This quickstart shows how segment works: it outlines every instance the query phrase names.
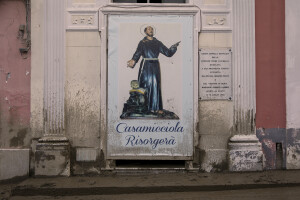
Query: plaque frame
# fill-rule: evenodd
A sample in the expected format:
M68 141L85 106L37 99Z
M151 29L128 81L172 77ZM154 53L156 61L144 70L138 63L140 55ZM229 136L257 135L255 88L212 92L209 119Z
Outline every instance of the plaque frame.
M203 101L206 100L227 100L231 101L232 100L233 90L232 84L233 82L232 73L233 75L232 56L232 48L200 48L199 51L199 99ZM220 64L222 60L217 60L220 59L225 59L223 58L214 58L217 64L213 63L213 65L217 65L218 66L213 66L211 70L215 70L216 71L211 71L210 75L204 73L204 70L209 70L207 64L201 64L204 63L212 63L207 61L208 60L202 60L201 54L203 54L203 52L210 54L210 53L213 55L217 53L229 53L228 55L229 61L228 59L228 64L224 67ZM206 83L202 79L207 79L212 77L216 78L214 82ZM229 73L225 74L220 72L223 68L227 68L228 66ZM224 79L225 81L227 80L229 82L225 83L224 84ZM225 94L220 91L223 89L225 93ZM225 85L229 85L227 90ZM211 92L211 95L206 93ZM214 73L220 74L222 75L217 75ZM217 89L221 86L220 90ZM222 68L220 69L215 69L217 68ZM224 88L222 88L222 85L223 85ZM214 86L215 84L215 88L213 88ZM219 77L222 76L222 78ZM229 76L229 78L226 77ZM219 71L216 70L221 70ZM205 87L210 87L208 88Z

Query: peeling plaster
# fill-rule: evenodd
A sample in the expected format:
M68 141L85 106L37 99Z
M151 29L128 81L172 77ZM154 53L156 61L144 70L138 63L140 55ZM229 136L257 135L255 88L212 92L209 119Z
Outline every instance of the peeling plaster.
M284 169L300 169L300 129L271 128L266 129L262 128L258 128L256 132L257 137L262 145L262 148L264 156L264 170L277 169L281 166ZM282 144L282 154L276 150L276 143ZM277 157L282 160L282 163L278 163Z
M276 166L276 155L279 156L276 153L276 143L281 143L283 152L282 158L283 158L281 165L284 168L286 168L286 150L287 146L286 133L286 129L282 128L276 128L270 129L258 128L256 132L257 137L262 145L262 148L265 160L264 161L264 165L263 165L265 170L274 169L275 169L279 166Z

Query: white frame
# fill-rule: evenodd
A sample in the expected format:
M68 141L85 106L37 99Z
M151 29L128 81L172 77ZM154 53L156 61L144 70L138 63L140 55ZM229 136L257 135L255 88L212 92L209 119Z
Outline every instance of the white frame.
M100 148L104 151L106 159L138 159L135 157L119 157L108 158L107 155L107 110L108 106L107 104L108 88L107 83L108 79L107 72L107 66L108 62L107 57L107 42L108 36L107 32L108 28L107 23L107 16L112 14L119 15L127 15L132 14L132 10L128 9L128 6L122 4L122 7L108 5L108 6L99 9L99 30L101 33L101 61L100 84L101 100L100 106L101 110L100 112L101 124L100 135L101 139ZM193 44L195 44L193 48L193 59L194 66L193 73L194 77L193 106L194 113L193 114L194 117L193 122L193 151L198 145L198 120L198 85L198 43L200 27L200 21L196 19L199 15L200 11L198 7L186 4L178 6L176 3L177 6L167 5L169 6L140 6L134 10L136 15L193 15L194 19L194 33ZM189 160L193 160L194 152L192 157L160 157L158 156L154 159ZM139 159L143 159L141 156Z

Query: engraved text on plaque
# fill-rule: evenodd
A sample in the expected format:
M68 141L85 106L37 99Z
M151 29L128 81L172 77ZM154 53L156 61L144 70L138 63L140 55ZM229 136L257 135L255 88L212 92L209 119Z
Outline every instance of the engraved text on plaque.
M231 100L232 96L232 87L231 82L232 76L231 78L232 73L231 64L232 66L231 57L231 49L227 48L228 49L200 49L200 77L199 79L200 83L199 87L200 91L200 99L203 100L218 99L222 100L226 99Z

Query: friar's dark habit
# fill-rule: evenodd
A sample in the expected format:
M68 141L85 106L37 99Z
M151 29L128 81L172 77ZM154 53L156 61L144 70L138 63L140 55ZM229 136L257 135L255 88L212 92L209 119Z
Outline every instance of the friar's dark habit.
M145 36L139 43L135 53L132 58L136 64L142 55L143 59L140 64L139 72L138 76L139 86L143 88L147 89L148 99L148 111L155 112L159 110L163 110L163 107L161 91L161 80L160 65L158 57L160 53L168 57L172 57L177 51L177 46L172 46L168 48L160 41L155 38L152 40L147 39Z

